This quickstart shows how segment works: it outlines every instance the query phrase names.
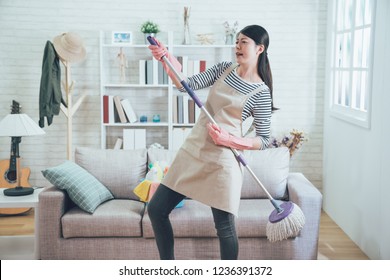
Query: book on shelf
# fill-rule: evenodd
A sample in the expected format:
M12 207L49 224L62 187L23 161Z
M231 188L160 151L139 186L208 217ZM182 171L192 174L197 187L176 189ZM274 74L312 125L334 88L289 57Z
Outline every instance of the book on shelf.
M123 109L126 115L128 120L130 123L134 123L138 121L137 115L136 114L131 104L129 99L125 98L126 99L122 99L121 102Z
M206 71L207 67L206 69L207 65L206 60L200 60L200 65L199 63L200 68L200 72L202 72Z
M154 58L153 57L152 62L153 67L152 65L153 72L152 70L153 76L153 83L154 85L158 85L158 65L162 63L158 63L160 62Z
M146 129L123 129L123 149L127 150L140 149L146 148Z
M141 85L145 85L146 83L146 60L141 59L140 61L139 59L139 84Z
M182 124L183 122L184 124L183 107L183 95L177 95L177 107L178 117L177 115L178 123Z
M118 137L113 148L115 150L121 149L122 148L123 140L123 139Z
M146 148L146 129L133 129L135 130L134 137L134 149L142 149Z
M196 75L196 69L194 72L194 60L189 60L188 58L187 63L187 76L190 77L194 75L195 73Z
M109 123L115 123L117 119L117 115L114 103L114 99L113 101L114 96L113 95L109 95L109 106L108 104L109 108Z
M169 78L168 77L167 73L164 68L162 63L158 63L158 84L165 85L169 84L168 83Z
M183 123L185 124L189 123L189 101L190 97L188 95L184 95L183 98L182 103L183 101Z
M188 109L189 119L189 123L195 123L196 119L197 119L195 113L195 109L196 105L194 100L190 98L188 101Z
M103 105L103 123L109 123L109 96L107 95L103 95L102 99Z
M194 101L187 95L174 95L172 99L173 99L172 109L173 117L173 121L174 123L183 124L191 124L195 123L197 119L196 114L196 105Z
M127 122L134 123L138 121L137 116L128 98L123 99L119 96L105 95L103 97L103 123L110 124L119 123L129 123Z
M121 123L127 123L128 121L128 120L125 114L121 101L121 97L117 95L113 97L114 101L115 107L118 113L119 119Z
M202 59L198 60L198 59L195 60L191 59L190 60L188 56L178 56L177 58L180 63L181 63L182 67L182 71L183 75L189 77L196 74L203 72L206 70L207 64L206 60Z
M115 105L114 99L112 97L112 103L113 103L111 107L112 108L113 106L114 119L114 123L119 123L120 121L119 114L117 109Z
M116 121L116 115L117 117L116 109L114 103L114 96L110 95L103 95L103 123L110 124L117 122Z
M155 78L154 71L155 66L154 65L154 60L147 60L145 66L146 70L145 72L146 77L145 84L150 85L157 84L157 82Z
M140 84L153 85L159 85L168 84L168 76L161 63L155 59L151 60L140 60L139 62Z
M199 74L200 72L200 60L193 60L193 72L194 76L195 74Z
M172 100L172 112L173 114L172 119L173 123L178 123L178 100L177 95L173 95Z
M126 150L130 150L134 149L134 133L135 135L134 129L123 129L123 149Z

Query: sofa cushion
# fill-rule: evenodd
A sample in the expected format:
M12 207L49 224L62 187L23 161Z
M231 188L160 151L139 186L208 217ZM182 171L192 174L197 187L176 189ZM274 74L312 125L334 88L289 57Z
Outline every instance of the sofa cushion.
M134 189L145 176L147 168L147 153L146 149L132 150L122 150L100 149L77 147L75 153L75 161L91 173L111 191L115 198L121 198L125 199L129 198L137 200L139 199L133 192Z
M194 237L198 238L203 237L213 237L217 238L216 231L214 224L212 212L210 207L194 200L185 200L185 203L183 207L172 211L170 215L170 219L174 233L174 236L178 238L190 237ZM268 199L242 199L240 202L240 206L238 216L236 220L237 235L240 237L266 237L266 224L267 226L269 216L274 209L272 205ZM149 216L146 210L142 223L143 231L143 237L148 238L154 238L154 235Z
M174 232L174 236L179 238L182 237L195 237L193 238L216 236L216 231L214 225L212 213L210 207L203 204L199 202L194 200L186 199L183 207L179 208L173 210L170 215L170 219ZM143 231L143 237L148 238L154 238L154 234L149 216L146 210L144 216L142 223Z
M273 198L278 199L284 198L286 196L287 186L287 179L289 172L289 162L290 156L288 148L284 147L274 148L263 150L255 150L245 151L243 155L247 161L249 166ZM268 197L245 167L244 177L241 195L241 198L268 198Z
M66 212L61 219L62 229L63 238L82 237L139 237L142 235L141 224L142 216L145 208L144 203L138 201L122 199L114 199L101 204L91 216L82 211L77 207L75 207Z
M88 213L93 213L98 206L105 201L113 198L111 192L92 175L86 170L75 163L70 161L66 161L59 165L42 171L42 173L47 180L55 186L67 192L70 198L75 204Z
M239 213L236 222L237 233L239 237L243 238L252 237L266 237L266 226L269 220L269 216L275 208L268 199L241 199L240 204Z

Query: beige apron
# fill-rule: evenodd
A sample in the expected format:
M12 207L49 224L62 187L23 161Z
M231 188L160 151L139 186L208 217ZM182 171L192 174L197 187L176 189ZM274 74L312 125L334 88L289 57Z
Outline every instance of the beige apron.
M233 153L229 148L215 144L209 134L206 126L210 121L202 111L197 122L192 129L190 134L178 152L167 173L162 183L173 190L193 199L215 208L229 212L237 216L239 205L243 175L243 171L240 164L235 157ZM217 80L210 90L205 106L218 125L226 130L233 135L241 137L242 125L242 110L247 99L254 94L259 93L261 89L257 88L248 95L243 95L225 83L224 81L226 77L237 65L233 65L224 72L221 78Z

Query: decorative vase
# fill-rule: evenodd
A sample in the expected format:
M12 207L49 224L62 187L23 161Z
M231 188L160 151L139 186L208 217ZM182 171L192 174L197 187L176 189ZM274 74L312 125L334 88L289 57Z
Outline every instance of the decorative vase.
M225 45L232 45L233 43L233 34L229 34L225 36Z
M145 44L149 45L150 44L148 40L147 39L148 36L155 37L156 34L154 33L144 33L144 38Z
M184 30L183 45L187 45L191 44L190 33L189 28L189 24L185 24L184 26Z

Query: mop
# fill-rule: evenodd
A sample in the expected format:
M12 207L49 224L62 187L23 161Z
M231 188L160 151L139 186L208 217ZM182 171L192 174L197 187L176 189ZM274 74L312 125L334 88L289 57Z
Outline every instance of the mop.
M297 236L305 223L305 218L303 213L299 206L290 201L278 201L274 199L254 173L243 156L236 149L230 148L239 162L243 165L266 194L275 209L272 212L269 217L266 229L266 234L269 241L272 242L281 241L288 238ZM213 124L219 126L204 106L202 102L195 93L189 86L182 75L176 70L164 54L161 59L166 63L169 68L196 104ZM158 45L152 36L148 36L147 38L151 45Z

